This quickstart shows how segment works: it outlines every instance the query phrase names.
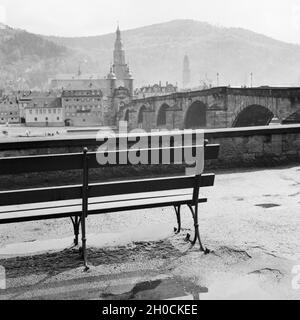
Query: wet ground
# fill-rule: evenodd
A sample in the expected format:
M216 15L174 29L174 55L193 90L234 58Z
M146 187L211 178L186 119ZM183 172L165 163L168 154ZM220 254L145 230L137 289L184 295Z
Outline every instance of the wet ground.
M192 233L192 220L188 210L183 210L183 232L175 236L176 217L171 208L108 215L87 218L90 272L84 274L77 248L66 248L72 243L72 229L69 220L39 222L0 226L0 264L6 268L7 280L7 290L0 290L0 299L165 299L185 297L192 299L234 299L300 299L300 291L294 290L292 284L294 267L300 264L300 167L267 170L236 172L217 174L215 187L203 191L208 196L209 202L200 206L200 228L203 242L212 251L208 256L200 253L198 247L191 248L185 240L186 233Z

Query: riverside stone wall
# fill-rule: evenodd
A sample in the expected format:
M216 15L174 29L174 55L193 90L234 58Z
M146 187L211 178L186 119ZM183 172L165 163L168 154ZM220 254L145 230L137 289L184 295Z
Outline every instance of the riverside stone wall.
M212 167L218 168L258 167L265 167L276 166L300 163L300 126L279 126L277 127L270 127L245 129L215 130L208 131L206 135L210 143L216 143L220 144L220 153L218 161L211 163Z
M285 126L263 127L217 129L205 130L205 138L211 143L215 143L220 144L220 154L218 160L208 163L209 167L218 168L230 168L264 166L273 166L297 163L300 159L300 125L287 125ZM32 139L20 141L9 140L0 142L0 157L8 157L33 155L68 153L81 152L84 147L88 147L89 151L95 151L99 147L100 143L96 141L96 136L91 134L85 138L72 136L72 138L40 139Z

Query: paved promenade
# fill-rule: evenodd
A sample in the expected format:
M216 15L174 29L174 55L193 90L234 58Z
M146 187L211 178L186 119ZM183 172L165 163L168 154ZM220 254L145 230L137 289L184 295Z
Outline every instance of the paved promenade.
M89 258L91 269L89 273L84 273L76 250L69 247L72 241L72 229L69 221L49 221L12 225L0 226L0 264L6 268L7 278L7 290L0 290L0 299L70 299L166 299L184 296L203 299L226 298L251 298L300 299L300 292L292 288L293 267L300 264L300 167L282 168L253 171L217 173L215 187L205 190L210 202L200 206L200 225L203 241L213 252L206 256L198 252L198 248L191 248L184 240L186 233L192 231L192 220L187 209L183 213L183 230L181 235L173 235L173 228L176 224L175 215L171 208L89 217L87 226L88 234Z

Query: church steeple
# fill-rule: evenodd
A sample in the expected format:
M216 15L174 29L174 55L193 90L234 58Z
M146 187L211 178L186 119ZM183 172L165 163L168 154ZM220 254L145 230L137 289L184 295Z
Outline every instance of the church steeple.
M121 36L121 32L118 24L116 34L116 38L114 50L114 63L113 70L116 75L117 79L124 79L126 76L127 67L125 59L125 50L124 50L122 41Z
M128 65L127 63L126 65L125 55L125 51L123 47L122 39L120 30L119 25L118 25L116 33L116 38L114 47L113 60L113 64L112 69L109 74L108 77L109 80L114 80L114 83L119 87L123 87L127 88L130 94L130 96L133 96L133 83L134 81Z

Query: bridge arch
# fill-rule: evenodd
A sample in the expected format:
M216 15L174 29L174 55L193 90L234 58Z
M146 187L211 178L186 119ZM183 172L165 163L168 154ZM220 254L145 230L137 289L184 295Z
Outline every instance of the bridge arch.
M144 120L144 113L147 109L145 105L144 105L140 107L138 113L137 122L138 124L142 124Z
M298 112L293 113L286 118L282 121L282 124L299 124L300 122L300 111L296 111Z
M157 116L157 126L165 126L167 123L167 110L171 107L165 103L159 108Z
M243 109L237 116L233 123L232 127L241 127L260 126L264 126L269 125L274 116L273 112L271 111L266 107L259 105L250 105Z
M194 129L205 128L207 125L207 107L203 102L199 101L194 101L187 110L184 119L184 128L187 129Z

